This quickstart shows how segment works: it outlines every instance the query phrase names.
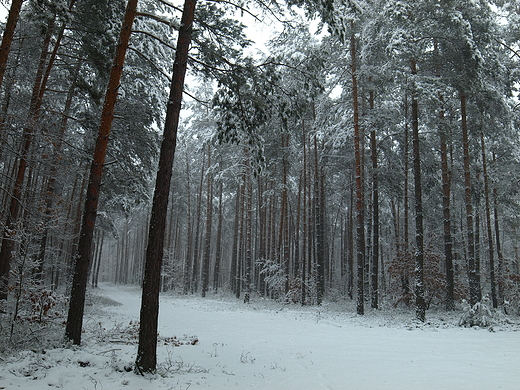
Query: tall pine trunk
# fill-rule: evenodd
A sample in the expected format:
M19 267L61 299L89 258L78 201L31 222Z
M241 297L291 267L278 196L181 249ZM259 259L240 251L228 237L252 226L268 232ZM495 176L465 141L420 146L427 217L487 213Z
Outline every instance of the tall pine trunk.
M2 85L5 74L7 67L8 56L9 56L11 45L13 41L14 34L23 2L25 0L12 0L11 5L5 27L4 32L0 46L0 90Z
M364 190L362 170L362 157L359 118L358 85L356 57L356 42L354 32L354 22L351 23L352 34L350 40L351 67L352 81L353 117L354 135L355 169L356 227L356 248L357 254L356 258L357 272L357 314L364 315L364 273L365 251L364 218Z
M415 207L416 235L415 272L416 318L423 323L425 320L426 304L424 294L424 232L423 211L422 194L421 171L420 149L419 128L418 116L419 118L417 90L414 90L412 97L411 115L413 146L414 193ZM411 63L411 72L413 76L417 75L416 61L412 58Z
M28 117L28 123L23 130L21 145L19 153L19 159L14 180L14 186L10 198L6 221L3 230L0 252L0 299L4 300L7 299L8 289L8 283L12 253L15 247L15 238L13 232L16 232L22 197L23 199L23 189L27 167L27 162L31 146L35 135L41 104L40 93L40 89L45 87L42 82L47 64L48 50L51 40L55 21L52 17L48 22L45 33L40 57L32 92Z
M446 300L445 304L446 310L450 311L455 310L454 291L454 277L452 229L451 224L451 175L448 160L448 149L447 145L448 141L447 125L445 117L444 103L444 96L439 92L438 96L441 106L439 112L440 157L441 161L441 178L442 192L443 214L443 229L444 251L444 257L446 277ZM437 40L435 39L434 43L436 58L437 77L441 78L441 64Z
M105 97L103 109L90 172L84 208L79 241L75 261L74 273L66 328L64 336L78 346L81 342L81 336L88 272L91 259L91 251L101 184L103 170L111 127L114 116L114 109L117 97L126 54L137 9L138 0L129 0L127 5L114 60Z
M200 237L202 206L202 197L204 176L205 158L204 154L200 175L199 190L197 200L197 209L195 217L195 221L196 225L195 230L195 235L193 247L193 256L192 267L191 284L192 292L195 293L197 292L200 273L200 267L199 263L200 257Z
M208 142L208 169L206 174L207 176L207 188L206 211L206 227L204 245L203 259L202 266L202 297L205 297L208 290L209 284L210 259L211 253L211 243L212 221L212 210L213 206L212 201L212 184L210 172L211 160L211 143Z
M469 299L471 307L480 301L480 287L478 281L478 270L476 269L475 254L474 216L473 203L471 185L470 157L469 152L469 141L466 108L466 95L461 90L460 95L461 121L463 152L464 181L465 189L466 228L467 230L467 248L468 270L468 274L470 295Z
M215 293L217 293L220 286L221 261L222 253L222 240L223 218L223 184L221 179L219 186L218 216L217 229L216 245L215 254L215 259L213 275L213 288ZM222 172L222 162L221 165L221 170Z
M377 143L376 130L374 129L370 133L371 149L372 171L372 185L373 235L373 246L371 270L371 307L377 309L379 305L379 254L379 233L380 229L379 224L379 198L378 175L378 162ZM374 92L370 90L370 97L369 101L371 110L374 110Z
M146 249L145 270L140 317L139 343L136 361L136 371L140 373L154 372L156 367L157 333L159 302L159 284L163 253L164 237L173 164L177 140L177 135L188 56L191 40L196 0L185 0L178 36L171 86L167 107L163 138L162 142L150 221L148 245Z
M319 159L317 139L316 135L314 135L314 161L315 165L314 186L315 201L314 205L315 215L316 256L316 303L321 306L325 293L325 259L326 253L324 231L324 203L322 185L323 173L320 168Z
M487 160L484 136L483 132L481 132L481 145L484 187L485 208L487 233L488 245L489 261L490 277L491 297L493 308L498 308L498 303L496 288L495 265L493 239L491 218L489 188L489 180L487 168Z

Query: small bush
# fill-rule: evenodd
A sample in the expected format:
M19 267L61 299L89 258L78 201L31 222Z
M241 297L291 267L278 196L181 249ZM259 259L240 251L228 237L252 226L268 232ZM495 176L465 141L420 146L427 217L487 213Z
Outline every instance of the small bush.
M468 303L464 301L464 312L462 316L459 321L459 326L470 327L481 327L486 328L491 326L494 324L493 315L491 311L487 305L482 302L477 302L472 308Z

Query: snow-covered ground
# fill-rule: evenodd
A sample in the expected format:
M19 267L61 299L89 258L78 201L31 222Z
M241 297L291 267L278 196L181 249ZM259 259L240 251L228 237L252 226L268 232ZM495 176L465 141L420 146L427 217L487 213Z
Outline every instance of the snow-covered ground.
M412 320L412 315L396 310L372 311L361 317L332 304L324 307L301 307L258 300L247 305L235 300L218 297L204 298L162 295L159 322L158 374L142 378L131 371L137 348L137 322L139 317L140 293L137 288L105 285L93 292L95 305L89 308L85 323L84 346L74 349L48 349L44 351L26 351L14 356L0 357L0 389L40 390L58 388L74 390L150 389L264 389L268 390L363 389L484 389L520 389L520 326L516 325L499 325L491 329L460 328L456 325L459 314L450 316L428 312L430 324L418 324Z

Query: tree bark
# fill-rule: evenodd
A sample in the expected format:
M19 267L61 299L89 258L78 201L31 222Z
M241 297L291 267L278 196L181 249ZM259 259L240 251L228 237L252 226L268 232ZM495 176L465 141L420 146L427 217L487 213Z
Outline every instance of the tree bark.
M7 213L7 218L3 230L0 252L0 299L3 300L7 299L8 282L12 253L15 246L15 235L19 215L20 203L23 197L23 189L27 167L27 160L35 133L41 104L41 100L39 98L40 88L42 88L42 80L47 62L48 52L54 26L54 19L50 19L48 24L46 30L36 75L31 96L28 118L28 124L24 127L21 146L19 154L19 159L12 192Z
M467 237L468 274L470 295L469 300L471 306L475 305L480 299L480 287L477 278L477 271L475 263L475 247L474 224L474 213L472 200L470 161L469 150L469 141L466 110L466 98L465 93L461 91L460 94L461 116L462 141L463 145L463 162L464 174L465 196L466 221Z
M128 0L119 39L106 93L100 124L90 171L79 241L75 261L74 275L72 285L71 296L65 333L65 337L78 346L81 342L81 334L89 266L91 259L91 251L104 164L105 160L111 127L114 116L114 109L117 97L127 49L129 45L133 22L136 14L138 0Z
M377 310L379 302L379 239L379 233L380 229L379 224L379 198L378 175L378 164L377 141L376 130L372 129L370 137L371 145L372 175L372 188L373 228L373 248L371 274L371 307ZM370 90L370 97L369 101L371 110L374 110L374 92Z
M246 196L246 200L245 205L246 209L245 230L245 259L244 280L245 284L244 299L244 303L249 303L252 290L252 235L252 189L251 170L249 154L247 152L247 170L245 178L246 182L244 184Z
M2 85L5 74L7 67L7 62L16 27L21 9L24 0L12 0L10 8L2 39L0 46L0 90Z
M208 290L209 284L210 256L211 254L211 243L212 221L212 206L213 208L212 199L213 196L212 191L212 184L210 172L211 160L211 145L208 141L208 169L206 174L207 176L207 188L206 211L206 227L204 244L204 248L202 268L202 297L205 297Z
M356 57L356 44L354 32L354 22L351 23L352 34L350 40L351 67L352 81L353 115L354 133L355 169L356 227L356 248L357 254L356 258L357 270L357 314L364 315L364 273L365 251L364 220L364 190L362 170L362 160L359 118L358 85Z
M319 306L322 304L325 292L325 253L324 220L324 216L323 207L324 209L323 193L320 182L323 177L320 167L318 149L317 138L315 134L314 139L314 160L315 164L314 187L315 200L314 207L315 213L316 259L316 302Z
M183 290L184 294L188 294L191 290L191 271L192 267L191 265L193 249L193 232L191 212L191 190L190 179L191 175L190 171L189 156L186 152L186 171L187 183L186 181L187 189L187 210L186 214L187 222L187 231L185 260L184 271L184 277Z
M503 302L503 267L504 261L501 244L500 235L500 227L498 211L498 201L497 190L495 187L493 190L493 198L494 206L493 204L494 214L494 224L496 243L496 247L498 259L498 282L497 280L498 296L500 302Z
M156 371L157 329L159 305L159 283L163 253L163 244L173 162L176 147L177 135L188 56L192 32L196 0L185 0L181 21L173 70L173 74L165 121L164 132L159 161L159 167L157 175L150 220L149 239L146 251L145 270L140 317L140 323L139 342L136 363L136 371L141 374Z
M414 188L416 232L415 273L416 316L419 321L424 322L425 320L426 304L424 294L424 232L423 211L422 194L421 171L419 128L418 115L419 117L417 92L415 90L412 97L411 117L412 125L413 149ZM416 61L412 58L411 63L411 72L413 76L417 75Z
M487 232L489 260L491 293L492 306L496 309L498 306L498 302L496 290L495 269L494 249L491 218L489 188L489 180L487 168L487 159L485 145L484 135L481 131L481 145L484 187L485 208Z
M441 178L442 192L443 214L443 232L446 281L446 300L445 304L446 310L451 311L455 310L454 291L454 276L453 253L453 245L451 221L451 175L448 160L448 149L447 145L448 141L447 126L445 117L444 102L444 97L440 92L438 94L441 105L439 112L440 157L441 159ZM437 77L441 78L441 59L439 54L438 43L436 39L434 43L436 58Z
M220 180L219 189L219 210L217 228L216 246L215 253L215 260L213 276L213 288L215 293L217 293L220 286L221 261L222 253L222 239L223 217L223 184Z
M197 207L195 219L196 226L195 229L195 235L193 249L192 273L191 278L191 283L192 293L196 293L198 289L198 285L200 274L200 268L199 264L200 256L200 237L202 206L202 198L204 173L205 161L205 156L202 162L202 166L200 174L199 190L197 200Z

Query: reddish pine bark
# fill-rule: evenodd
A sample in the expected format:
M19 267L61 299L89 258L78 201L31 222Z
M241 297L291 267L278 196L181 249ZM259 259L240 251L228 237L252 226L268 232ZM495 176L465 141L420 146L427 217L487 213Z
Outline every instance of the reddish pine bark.
M138 0L128 0L115 57L111 71L103 108L100 125L91 166L80 233L80 237L76 254L71 296L65 333L65 337L78 346L81 342L81 333L88 273L91 256L91 251L103 170L112 122L114 117L114 109L116 101L125 58L137 9Z
M22 5L24 0L13 0L10 8L8 17L4 31L2 42L0 46L0 88L1 88L5 74L7 66L7 62L15 30L18 20Z

